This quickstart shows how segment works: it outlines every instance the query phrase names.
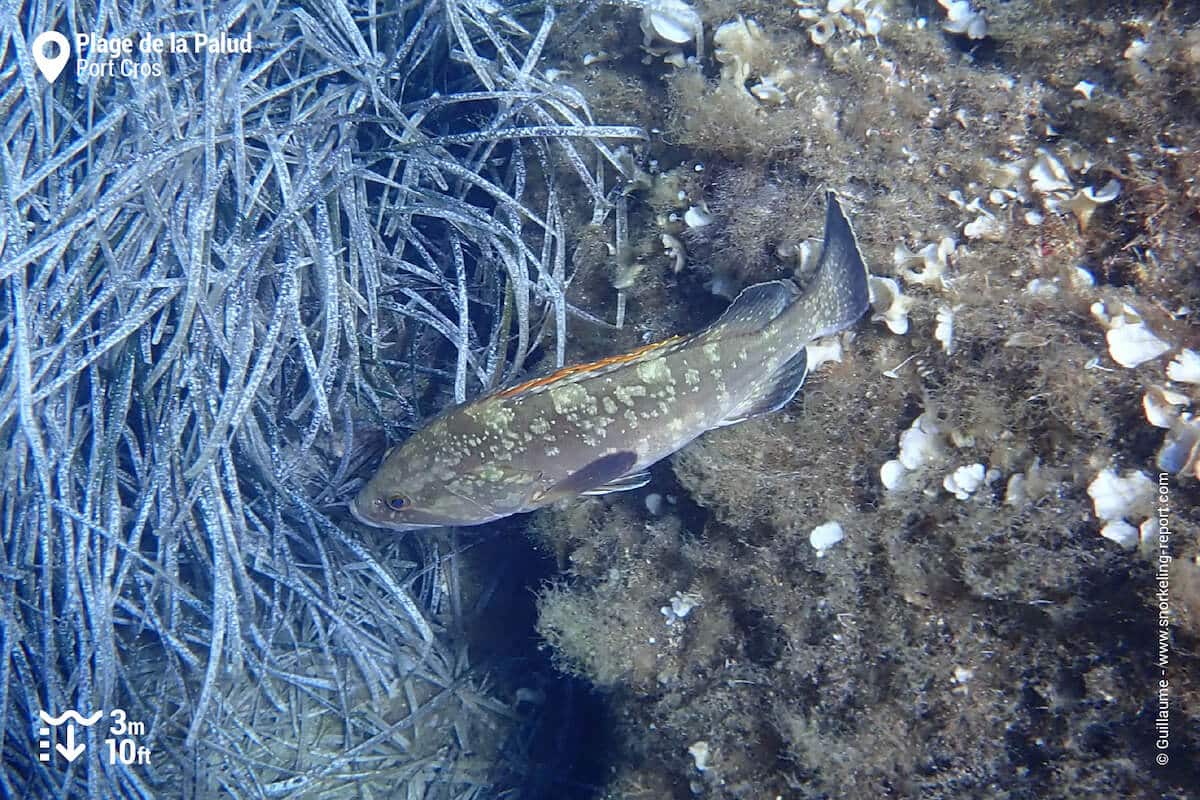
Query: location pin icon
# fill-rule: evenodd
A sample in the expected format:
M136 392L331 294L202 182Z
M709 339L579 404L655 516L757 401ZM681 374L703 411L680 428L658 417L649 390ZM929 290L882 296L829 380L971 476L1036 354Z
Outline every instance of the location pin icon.
M37 67L48 82L53 83L61 73L66 65L70 55L68 39L61 33L52 30L41 33L34 39L32 47L32 56ZM55 46L56 54L52 56L46 55L46 46L51 43Z

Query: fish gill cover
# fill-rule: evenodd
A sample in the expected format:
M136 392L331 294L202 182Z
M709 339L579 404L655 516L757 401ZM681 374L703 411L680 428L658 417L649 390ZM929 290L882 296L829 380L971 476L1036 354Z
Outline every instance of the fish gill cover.
M379 435L365 442L355 422L396 435L425 412L513 378L538 346L562 362L570 275L565 241L572 225L606 220L623 142L643 136L639 128L597 125L580 93L546 79L538 62L555 18L549 7L516 19L480 0L396 3L163 2L99 7L43 0L6 6L0 16L0 364L0 439L3 443L0 704L3 796L342 796L365 770L387 793L405 785L410 797L489 797L505 783L494 763L515 714L489 692L482 667L448 633L463 613L455 575L444 576L435 544L351 537L335 522L359 464L378 456ZM74 62L56 82L45 81L29 52L35 37L50 29L63 33L81 63L80 35L131 41L136 62L141 41L195 31L228 43L253 39L249 50L186 47L157 56L160 75L93 75ZM110 763L98 745L63 770L38 758L37 714L116 709L144 723L150 764ZM443 584L450 588L449 610L436 608Z

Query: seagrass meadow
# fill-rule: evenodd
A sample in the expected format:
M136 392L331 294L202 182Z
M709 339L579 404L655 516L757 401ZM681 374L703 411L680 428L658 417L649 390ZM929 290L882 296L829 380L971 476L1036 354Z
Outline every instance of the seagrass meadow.
M616 150L645 136L638 127L597 125L578 91L546 81L539 61L556 14L538 6L516 18L480 2L408 3L8 3L0 14L2 370L0 424L4 445L0 724L4 756L0 793L9 797L492 797L555 780L530 752L553 715L514 696L547 697L536 681L499 690L491 668L515 657L509 648L473 649L463 633L497 594L508 609L520 563L461 587L459 542L346 532L345 494L390 439L448 403L521 375L531 351L562 361L569 306L568 235L577 225L605 223L623 167ZM38 759L37 714L116 709L143 725L149 763L108 763L98 726L76 761ZM72 70L108 61L94 42L198 32L254 41L249 53L186 51L147 56L135 44L127 61L160 64L161 75L92 77ZM34 37L56 29L72 42L72 61L56 83L46 82L29 53Z
M0 729L0 798L654 798L1186 798L1200 785L1200 325L1200 11L1194 4L1068 0L631 0L572 4L483 0L8 1L0 3ZM809 346L807 385L782 411L709 433L652 468L648 486L469 528L394 533L359 524L346 507L391 447L448 407L570 364L614 355L704 327L748 284L812 276L826 189L841 197L871 271L872 309L853 328ZM66 37L70 56L56 81L45 76L34 41L51 29ZM43 716L74 710L103 720L42 735ZM99 40L130 43L128 55L101 52ZM154 53L154 39L191 44ZM195 47L197 32L228 47Z

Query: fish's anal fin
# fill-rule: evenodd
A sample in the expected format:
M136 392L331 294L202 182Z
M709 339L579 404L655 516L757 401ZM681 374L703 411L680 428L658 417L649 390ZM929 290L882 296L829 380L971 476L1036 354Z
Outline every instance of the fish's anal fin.
M751 334L760 332L783 313L799 296L798 288L789 280L775 280L756 284L743 289L719 318L700 335L710 332L721 335Z
M719 423L719 427L731 425L749 418L777 411L789 403L800 389L807 375L807 355L805 347L783 364L764 381L762 391L754 395L744 404L733 411Z
M557 483L540 493L536 500L543 503L576 496L581 494L597 492L602 493L601 488L620 480L637 464L637 454L631 451L618 451L603 456L591 462Z
M629 491L644 487L651 479L650 472L642 471L627 474L582 493L587 496L599 496L611 493Z

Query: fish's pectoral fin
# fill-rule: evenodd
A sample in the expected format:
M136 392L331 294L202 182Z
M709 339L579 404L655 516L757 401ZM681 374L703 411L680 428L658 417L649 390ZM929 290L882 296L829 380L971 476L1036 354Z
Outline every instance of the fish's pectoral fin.
M543 503L576 496L586 493L600 492L601 488L618 481L630 471L637 462L637 454L631 451L618 451L598 458L540 493L536 499Z
M704 333L730 335L758 333L783 313L799 296L799 289L789 280L775 280L752 285L742 290L725 311Z
M765 380L762 392L757 393L723 419L717 426L721 427L737 423L749 418L777 411L790 402L800 389L807 374L807 356L805 347L783 364Z
M599 496L611 493L634 490L645 486L651 479L650 473L646 471L630 473L581 493L588 496Z

